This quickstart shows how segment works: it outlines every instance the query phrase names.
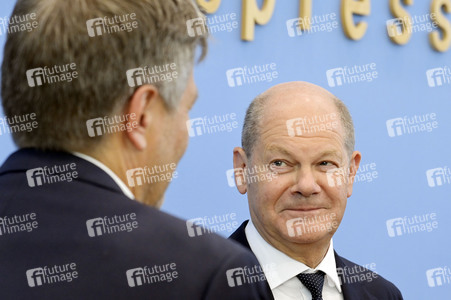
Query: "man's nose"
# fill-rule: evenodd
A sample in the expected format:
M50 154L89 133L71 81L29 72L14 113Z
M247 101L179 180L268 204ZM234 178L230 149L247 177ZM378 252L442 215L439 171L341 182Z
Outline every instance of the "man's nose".
M311 167L300 167L296 173L296 178L291 190L292 193L298 193L305 197L308 197L321 191L321 188L317 182L316 174L314 172Z

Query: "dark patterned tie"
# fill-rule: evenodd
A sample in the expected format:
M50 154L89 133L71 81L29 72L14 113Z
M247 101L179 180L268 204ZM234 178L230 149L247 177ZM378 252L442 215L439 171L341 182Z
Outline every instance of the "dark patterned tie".
M315 273L301 273L297 275L298 278L302 283L310 292L312 296L312 300L323 300L322 296L322 292L324 281L324 277L325 273L321 271L319 271Z

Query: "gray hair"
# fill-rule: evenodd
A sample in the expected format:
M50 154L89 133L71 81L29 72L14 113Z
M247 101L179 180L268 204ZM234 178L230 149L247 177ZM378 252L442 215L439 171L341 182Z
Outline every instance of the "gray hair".
M31 32L23 31L9 34L6 42L2 67L2 103L5 115L9 117L35 113L37 117L38 127L31 132L13 132L13 138L17 146L72 151L93 148L101 142L102 136L92 138L87 135L86 120L122 113L135 89L127 85L126 70L147 66L160 66L174 63L178 74L176 79L154 83L169 110L177 107L193 67L196 47L201 45L202 51L200 60L205 56L207 48L207 35L198 35L190 36L187 32L187 20L204 17L193 0L79 0L61 1L39 0L19 0L14 8L13 15L37 14L38 27ZM64 65L74 63L79 77L69 82L60 82L32 87L27 85L26 70L47 66ZM136 14L137 29L121 31L90 37L87 31L87 21L97 18L121 16ZM117 24L126 26L127 21L119 20Z

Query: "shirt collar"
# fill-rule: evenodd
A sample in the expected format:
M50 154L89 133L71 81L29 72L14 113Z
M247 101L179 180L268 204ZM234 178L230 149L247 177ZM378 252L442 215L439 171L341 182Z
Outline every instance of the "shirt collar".
M135 199L133 194L131 191L123 181L109 168L104 164L98 160L88 155L82 153L76 152L72 152L72 154L91 163L95 165L101 169L111 177L113 181L117 184L124 194L129 198L133 200Z
M326 274L327 282L332 288L334 285L341 294L341 287L337 271L333 247L333 241L331 240L329 248L325 256L317 268L313 269L298 261L292 258L275 248L264 240L262 236L258 232L251 220L250 220L245 229L246 236L252 251L256 256L261 266L269 272L265 272L269 286L272 290L276 288L300 273L304 272L311 273L320 270Z

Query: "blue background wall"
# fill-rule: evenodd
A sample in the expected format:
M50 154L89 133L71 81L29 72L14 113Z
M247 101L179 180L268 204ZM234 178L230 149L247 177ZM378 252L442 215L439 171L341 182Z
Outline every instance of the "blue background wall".
M240 39L241 1L223 1L215 15L222 16L229 13L237 13L238 29L213 33L207 59L196 67L195 74L200 96L191 114L191 118L236 113L238 129L211 134L206 133L192 137L187 151L178 168L178 177L170 184L163 210L186 219L236 214L235 227L249 217L246 197L239 194L235 188L228 185L226 171L232 167L232 148L240 145L240 133L246 108L255 96L277 83L298 80L308 81L325 87L346 103L352 113L356 129L356 149L363 153L363 165L373 163L373 179L356 182L353 196L349 200L344 220L334 238L334 246L339 254L363 265L375 264L375 271L395 283L402 291L406 299L451 299L451 280L436 279L435 286L429 286L426 272L431 269L451 267L451 237L451 184L442 177L442 185L435 179L436 186L429 187L426 170L451 166L450 148L451 112L451 83L429 88L426 74L426 70L447 66L451 69L451 50L444 53L435 52L429 44L427 32L413 33L410 42L404 46L393 45L387 34L386 21L393 18L390 14L388 0L371 2L371 15L364 18L369 25L366 35L359 41L352 41L346 38L342 30L339 1L327 0L313 2L313 16L335 13L339 27L329 32L305 33L301 36L289 37L285 21L298 17L299 1L277 1L273 16L267 25L255 27L255 41L245 42ZM363 65L376 63L377 78L372 81L329 87L326 75L327 70L346 66ZM271 82L261 82L230 87L226 75L227 70L245 66L262 65L275 63L278 77ZM429 114L436 113L437 128L423 132L389 137L386 120ZM419 216L436 213L436 227L431 231L409 233L406 227L394 227L392 219ZM0 161L4 160L15 148L9 135L0 135ZM422 16L429 13L430 1L418 1L407 9L411 15ZM10 16L14 2L3 0L0 4L0 16ZM227 236L231 233L223 230L220 234ZM5 39L4 33L0 38L2 45Z

